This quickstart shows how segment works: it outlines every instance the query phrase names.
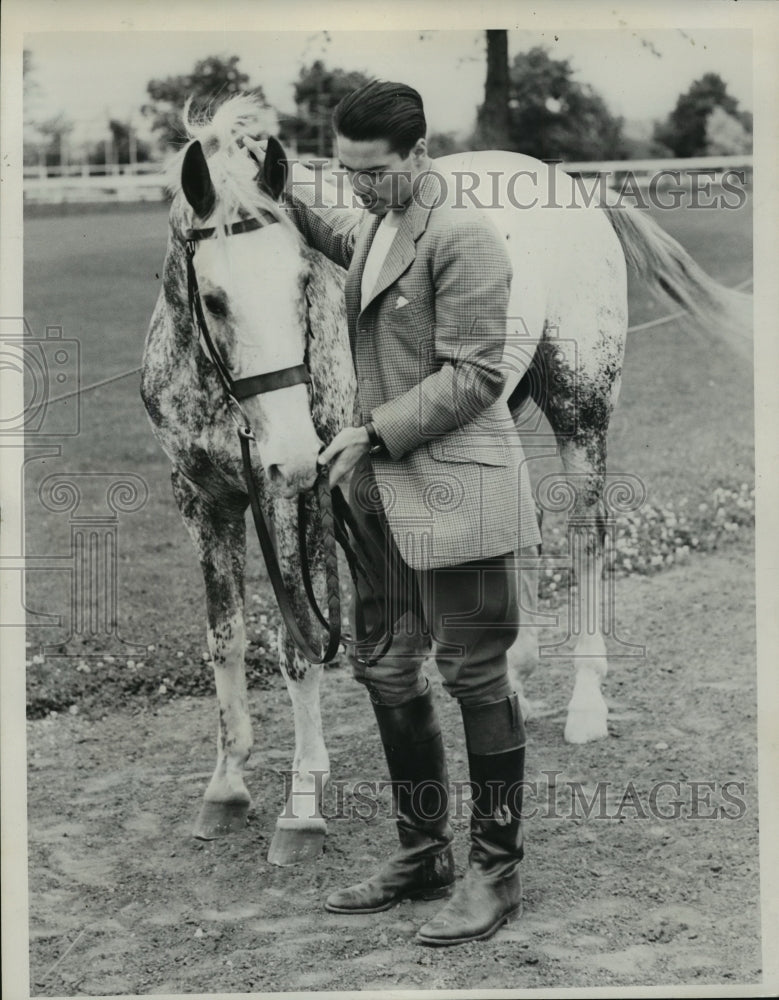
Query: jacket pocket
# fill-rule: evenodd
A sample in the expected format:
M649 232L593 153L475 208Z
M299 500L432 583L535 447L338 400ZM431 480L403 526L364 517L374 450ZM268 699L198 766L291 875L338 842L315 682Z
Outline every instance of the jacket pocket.
M512 462L511 450L508 445L499 440L486 440L482 443L474 441L469 441L458 435L457 437L444 436L427 443L428 451L434 460L447 463L472 463L489 466L506 467Z

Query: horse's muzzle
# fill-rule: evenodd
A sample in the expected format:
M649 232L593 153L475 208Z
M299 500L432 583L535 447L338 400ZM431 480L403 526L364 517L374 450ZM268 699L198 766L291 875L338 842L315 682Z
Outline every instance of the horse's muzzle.
M308 470L298 470L291 472L283 465L274 463L266 467L265 471L267 480L271 493L286 499L291 499L313 487L317 479L318 471L315 462Z

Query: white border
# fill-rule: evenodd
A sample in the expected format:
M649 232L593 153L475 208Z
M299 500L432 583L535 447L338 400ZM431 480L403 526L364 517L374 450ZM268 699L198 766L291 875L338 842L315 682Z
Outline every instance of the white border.
M774 667L779 647L779 605L776 582L779 553L775 520L779 505L776 384L779 371L777 271L779 232L774 172L779 146L779 65L779 9L771 3L727 0L615 4L561 0L534 5L526 0L499 0L458 10L450 0L398 0L386 7L349 0L286 0L279 4L244 0L171 0L154 6L145 0L4 0L2 11L0 122L0 316L23 316L22 269L21 123L23 35L35 31L109 31L340 30L477 29L497 27L534 29L592 29L745 28L754 30L756 168L755 239L757 532L759 789L761 838L761 890L764 950L763 987L679 987L635 989L491 991L491 996L616 996L655 997L775 995L779 981L779 875L776 845L779 841L779 727L776 722L777 690ZM3 629L0 678L0 731L2 735L2 913L3 995L13 1000L29 997L27 967L26 741L25 736L24 637L19 630ZM19 523L22 454L3 448L0 493L3 525ZM21 412L21 385L0 371L0 398L11 413ZM7 615L11 595L0 579L0 599ZM381 997L418 995L402 991L381 993ZM473 997L485 994L462 990L457 996Z

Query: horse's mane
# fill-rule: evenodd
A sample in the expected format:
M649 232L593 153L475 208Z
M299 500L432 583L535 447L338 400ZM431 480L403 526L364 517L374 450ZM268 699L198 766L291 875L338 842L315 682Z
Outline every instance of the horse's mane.
M191 96L183 109L182 118L190 142L172 157L165 167L166 185L173 198L181 192L181 175L183 159L192 141L200 140L217 196L217 203L208 224L214 224L221 229L222 225L236 221L238 217L257 216L262 212L270 212L281 222L297 234L297 230L279 205L261 189L256 180L257 164L237 142L244 135L261 136L269 134L274 129L275 117L270 109L265 107L255 95L241 94L226 100L214 109L210 106L198 114L194 114Z

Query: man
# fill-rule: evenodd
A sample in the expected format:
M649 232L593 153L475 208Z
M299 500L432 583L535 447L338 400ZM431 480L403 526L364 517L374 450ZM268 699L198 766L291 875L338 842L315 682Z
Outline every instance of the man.
M352 620L357 642L351 656L355 676L369 691L392 781L400 850L368 880L330 894L325 908L342 914L383 911L402 899L446 896L454 882L443 741L428 683L421 668L432 642L445 689L461 703L473 794L469 870L439 914L419 930L418 941L431 945L455 944L491 936L521 905L519 866L523 851L520 815L525 736L516 695L508 678L506 652L518 635L515 552L541 542L521 451L502 392L506 373L501 369L512 269L497 230L472 206L453 205L427 153L425 112L418 92L400 83L372 82L344 98L333 113L339 159L368 213L360 223L353 212L318 205L311 176L296 169L288 186L290 211L307 242L348 270L345 294L363 426L343 428L320 454L333 484L351 472L350 497L365 554L384 570L384 591L358 584ZM394 637L388 652L379 640L389 629Z

